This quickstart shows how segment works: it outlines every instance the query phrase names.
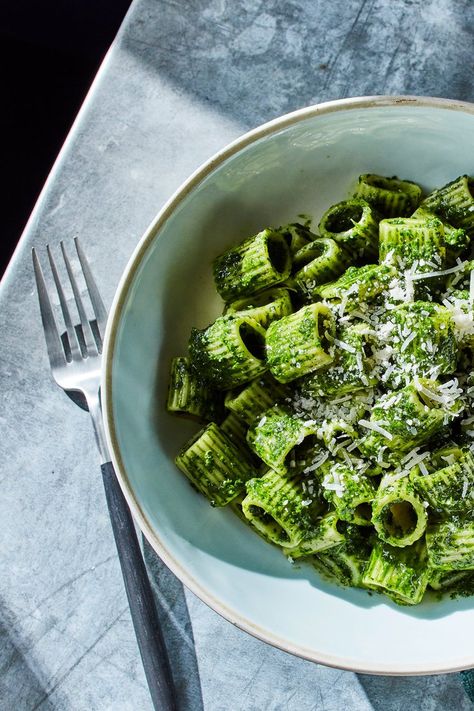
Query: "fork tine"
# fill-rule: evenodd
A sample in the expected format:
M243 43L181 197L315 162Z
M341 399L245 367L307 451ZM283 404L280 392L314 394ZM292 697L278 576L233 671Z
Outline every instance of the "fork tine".
M73 273L70 262L66 253L64 242L60 242L63 257L69 277L83 332L87 353L89 355L97 355L98 351L91 327L85 311L76 280Z
M96 319L100 335L102 342L104 339L107 318L107 312L103 302L94 278L88 262L77 237L74 240L76 249L83 273Z
M53 310L46 286L40 263L34 248L32 250L32 256L38 296L42 321L51 368L67 364L66 357L55 319Z
M59 277L55 262L49 246L48 244L47 248L47 252L51 268L59 299L67 332L71 352L72 360L81 360L82 357L76 332L73 326L69 310L62 286Z

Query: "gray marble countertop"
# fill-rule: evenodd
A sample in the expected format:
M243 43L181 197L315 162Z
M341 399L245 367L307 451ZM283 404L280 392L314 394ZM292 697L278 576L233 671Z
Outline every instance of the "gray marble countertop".
M105 503L89 417L71 403L50 379L33 280L29 249L80 235L108 305L133 248L158 209L187 175L211 154L247 129L290 110L327 99L370 94L409 93L473 100L472 47L474 7L470 0L335 0L331 3L320 0L189 0L135 0L50 176L1 286L0 322L2 410L0 519L2 523L0 593L0 708L5 711L42 710L149 710L151 706L135 641ZM175 672L181 710L188 711L288 711L371 711L471 709L457 675L417 678L393 678L366 676L318 666L273 649L232 627L185 589L146 549Z

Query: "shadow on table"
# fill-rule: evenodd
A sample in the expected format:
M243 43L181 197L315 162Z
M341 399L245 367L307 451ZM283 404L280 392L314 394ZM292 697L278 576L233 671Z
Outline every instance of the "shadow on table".
M150 574L157 604L159 617L163 624L163 634L169 655L177 697L177 705L180 711L203 711L204 709L192 627L184 591L183 585L162 562L144 538L145 559Z
M468 49L472 40L466 15L471 9L468 2L448 3L441 27L434 13L431 21L419 22L420 2L391 3L385 9L386 31L381 33L379 13L373 13L365 3L327 3L322 0L304 3L272 2L223 3L200 0L185 4L160 1L153 3L137 3L129 14L121 45L160 76L206 105L248 126L255 126L274 117L307 105L336 98L380 94L414 94L470 100L472 91ZM441 31L444 50L436 59L429 50L434 32L438 36ZM408 26L412 33L411 43L404 42Z
M0 609L0 709L35 709L41 707L42 711L53 711L54 706L48 699L48 693L45 685L36 671L32 669L19 645L2 619L3 615Z
M374 711L400 711L400 700L403 699L403 707L409 711L416 709L429 709L429 711L446 711L450 709L457 711L472 711L472 704L464 692L459 673L434 676L410 677L396 677L376 676L357 674L359 681Z

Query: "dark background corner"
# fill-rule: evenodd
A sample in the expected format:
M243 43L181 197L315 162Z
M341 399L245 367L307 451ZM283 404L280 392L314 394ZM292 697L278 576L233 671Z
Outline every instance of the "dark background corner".
M0 276L4 271L43 185L103 58L112 42L132 0L17 0L0 6L0 63L3 79L4 110L0 113L4 150L4 219L0 255Z

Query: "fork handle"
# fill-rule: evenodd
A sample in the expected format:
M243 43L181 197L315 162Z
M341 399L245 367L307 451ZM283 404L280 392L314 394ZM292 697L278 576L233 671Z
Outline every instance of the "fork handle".
M139 648L154 708L161 711L177 711L176 703L170 665L159 622L150 582L140 548L131 514L117 479L112 462L105 462L101 467L108 507L132 618Z

